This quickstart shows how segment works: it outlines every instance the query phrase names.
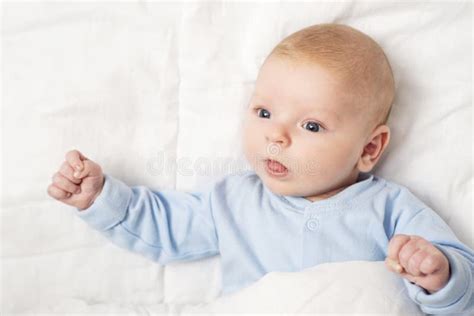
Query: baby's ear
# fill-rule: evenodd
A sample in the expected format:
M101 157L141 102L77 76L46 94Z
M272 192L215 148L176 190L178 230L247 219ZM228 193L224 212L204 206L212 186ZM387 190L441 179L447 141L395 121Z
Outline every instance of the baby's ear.
M380 125L376 128L375 128L364 147L360 158L357 165L360 172L367 172L371 171L378 161L389 143L390 137L390 128L386 125Z

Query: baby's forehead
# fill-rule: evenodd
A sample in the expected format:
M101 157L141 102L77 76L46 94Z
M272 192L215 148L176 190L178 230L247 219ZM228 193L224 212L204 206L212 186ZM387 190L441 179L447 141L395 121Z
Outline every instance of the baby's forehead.
M281 58L273 58L263 65L257 79L252 95L252 100L258 101L271 102L285 101L294 104L299 104L306 105L305 109L310 110L315 106L342 113L352 110L355 106L354 101L358 91L348 83L346 79L335 71L327 67L323 64L304 60L300 60Z

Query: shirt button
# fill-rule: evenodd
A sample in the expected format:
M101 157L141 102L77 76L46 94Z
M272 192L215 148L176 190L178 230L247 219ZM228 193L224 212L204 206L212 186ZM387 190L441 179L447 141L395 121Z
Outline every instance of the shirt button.
M306 226L310 231L314 231L318 228L319 224L319 221L318 220L313 218L313 219L308 220L306 224Z

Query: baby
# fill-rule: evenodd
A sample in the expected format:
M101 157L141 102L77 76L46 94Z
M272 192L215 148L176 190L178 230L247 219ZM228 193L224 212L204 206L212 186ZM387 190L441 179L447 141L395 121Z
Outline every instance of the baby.
M57 200L77 208L77 215L116 244L162 264L180 260L193 260L221 254L223 294L231 293L252 283L271 271L298 271L321 263L356 260L377 261L385 260L387 268L402 277L412 299L427 313L449 313L466 311L473 307L473 251L458 240L446 223L433 211L404 187L376 176L370 173L389 144L390 130L386 124L394 97L394 81L390 65L383 51L374 40L352 27L336 24L321 24L308 27L288 36L276 46L263 63L243 123L243 141L245 156L253 170L225 176L208 190L190 193L171 190L154 190L141 186L131 187L103 172L100 166L76 150L68 152L64 163L48 188L48 194Z

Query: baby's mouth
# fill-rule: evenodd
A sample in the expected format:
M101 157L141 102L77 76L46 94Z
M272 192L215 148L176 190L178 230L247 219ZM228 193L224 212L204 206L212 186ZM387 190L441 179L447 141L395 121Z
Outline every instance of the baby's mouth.
M275 160L270 159L266 159L265 162L265 166L268 172L271 174L280 176L285 175L288 173L288 169L286 166L279 162Z

